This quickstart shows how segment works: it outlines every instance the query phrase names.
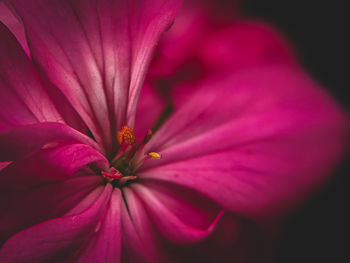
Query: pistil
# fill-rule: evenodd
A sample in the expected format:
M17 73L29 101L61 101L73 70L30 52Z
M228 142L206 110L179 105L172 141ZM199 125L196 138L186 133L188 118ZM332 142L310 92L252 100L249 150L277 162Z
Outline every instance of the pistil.
M150 130L148 131L143 140L137 142L134 133L133 129L128 126L123 126L121 130L117 134L117 140L121 147L118 153L115 157L111 162L111 167L105 171L101 171L101 175L105 178L106 182L110 182L114 187L122 187L126 184L130 183L133 181L137 180L136 171L144 161L151 159L161 159L161 155L156 152L150 152L146 154L140 158L141 152L145 145L151 140L152 136L152 131Z

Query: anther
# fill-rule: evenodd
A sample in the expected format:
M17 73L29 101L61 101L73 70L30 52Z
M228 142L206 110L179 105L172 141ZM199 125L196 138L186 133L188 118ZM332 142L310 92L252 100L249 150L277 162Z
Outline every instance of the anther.
M147 154L150 158L157 159L161 159L161 155L159 153L155 152L151 152Z
M123 126L121 130L117 132L117 139L119 144L122 145L124 142L130 145L134 144L135 140L135 137L133 129L128 126Z

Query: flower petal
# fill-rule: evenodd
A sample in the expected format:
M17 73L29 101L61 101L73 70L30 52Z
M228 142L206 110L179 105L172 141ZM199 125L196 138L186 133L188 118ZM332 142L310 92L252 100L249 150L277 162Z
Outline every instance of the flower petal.
M0 208L2 212L0 218L0 243L2 243L10 237L18 232L41 222L62 216L76 205L101 183L101 178L96 176L84 176L72 178L67 180L52 183L45 183L33 185L28 184L28 187L19 187L15 185L2 186L0 197ZM27 174L29 178L32 176Z
M267 64L282 64L297 65L292 49L285 40L282 34L277 32L273 27L259 21L239 20L222 27L213 29L205 36L205 40L202 40L201 45L196 50L196 55L201 62L206 71L212 72L229 71L231 72L249 67Z
M181 220L168 206L169 205L174 206L174 202L178 202L175 206L180 206L181 200L171 200L168 195L165 200L161 199L159 195L157 197L156 192L150 190L146 187L139 184L135 184L130 187L139 195L156 225L166 238L174 243L183 244L193 243L198 242L206 238L214 229L223 212L219 212L212 222L203 229L195 228ZM190 211L187 206L189 205L183 201L182 208L187 211L181 211L182 216L187 213L195 214L194 211Z
M12 163L10 162L0 162L0 171L6 167L10 164Z
M137 110L135 125L135 135L136 139L142 140L150 129L154 126L161 115L163 110L165 109L166 105L165 101L159 96L154 88L147 83L145 83L144 87L143 87L138 105Z
M209 263L214 262L221 263L234 262L236 263L273 262L272 257L272 249L274 244L273 235L274 231L264 226L260 226L247 220L238 218L226 212L216 227L212 235L202 242L193 244L186 246L180 246L172 249L172 262L178 262L185 263L198 262Z
M117 188L115 188L112 193L105 216L97 224L94 230L95 233L91 236L88 246L83 250L81 254L75 262L79 262L83 263L88 262L110 262L116 263L120 262L121 254L121 240L122 236L121 231L121 204L122 198L121 191Z
M0 21L9 28L9 29L15 36L22 47L28 55L30 54L29 50L28 45L25 38L24 28L22 24L19 20L8 8L1 0L0 2Z
M42 149L23 160L13 162L5 167L0 173L0 190L1 194L0 203L0 210L4 213L0 218L1 242L18 231L37 223L62 215L74 206L81 198L98 185L102 183L102 178L98 176L92 176L86 173L84 175L69 181L69 177L88 164L96 161L102 169L108 167L108 161L99 152L87 145L75 144L52 148Z
M122 207L122 243L123 247L122 262L146 262L150 263L155 262L170 262L164 260L163 250L161 250L162 243L157 238L154 227L143 205L135 192L129 187L123 187L124 201Z
M231 18L223 17L223 12L214 11L211 5L225 6L220 0L217 4L210 1L209 6L201 0L201 5L193 5L193 1L189 1L182 8L176 18L176 22L170 30L164 34L157 49L157 55L152 61L147 80L155 86L161 95L173 103L176 108L181 106L186 99L190 98L201 80L215 74L232 74L240 70L261 65L279 64L293 66L297 66L294 53L282 34L278 32L271 26L261 21L249 20L235 17L230 8Z
M184 224L200 230L206 229L210 226L222 209L216 203L200 194L192 189L190 189L177 185L167 183L162 181L140 180L140 183L146 188L158 199L157 202L163 203L171 212L175 216L181 220ZM163 216L159 216L159 218L163 218Z
M20 159L38 150L45 145L49 147L48 143L58 144L61 143L66 144L83 143L89 145L98 150L99 148L93 140L66 125L58 123L39 123L30 125L22 126L5 131L0 133L0 161L11 161Z
M339 158L343 147L346 120L334 101L303 73L294 68L272 67L265 67L243 71L234 75L226 82L217 80L207 83L207 88L202 89L194 96L166 122L145 147L144 152L158 151L162 156L162 160L148 160L141 169L140 177L162 180L190 187L211 198L230 211L248 216L266 216L286 210L297 202L322 181Z
M0 256L3 262L63 262L76 254L83 244L94 231L95 228L105 211L113 188L108 184L97 199L93 200L92 205L78 214L69 215L48 221L42 223L25 230L15 235L6 242L0 250Z
M144 77L152 52L161 34L171 23L180 1L150 0L136 1L114 0L89 1L71 0L17 0L7 2L14 8L23 21L31 51L33 59L39 64L41 71L48 75L48 80L58 88L69 101L85 122L98 142L109 152L113 143L116 143L116 131L126 124L133 126L137 102Z
M89 164L96 163L96 166L102 170L108 168L109 166L108 162L103 155L88 145L76 144L71 145L65 145L58 147L46 149L42 149L25 159L13 162L0 171L0 189L4 187L8 189L14 188L21 189L44 183L51 183L63 180L68 178L84 167Z
M267 24L260 21L237 19L221 20L211 18L212 10L209 11L204 8L195 8L185 5L179 13L177 17L175 25L164 35L157 50L157 54L150 67L150 73L148 77L148 81L155 83L161 93L166 94L170 93L177 106L183 103L183 95L190 96L195 86L195 82L209 75L227 73L232 74L237 71L253 66L273 64L297 65L294 53L292 49L285 40L282 34L277 32L274 28ZM182 89L180 83L189 82L189 85Z
M172 27L162 37L156 51L156 55L150 66L149 74L153 77L163 77L170 78L178 71L182 69L186 69L187 62L191 62L193 65L193 56L196 52L196 50L202 43L204 36L208 36L208 31L210 27L207 10L200 5L194 5L189 1L185 1L182 7L176 17L176 21Z
M176 13L180 7L183 1L181 0L172 0L168 1L162 0L146 0L141 3L136 0L138 6L136 11L133 15L133 17L137 22L131 32L133 48L134 50L131 62L132 63L129 96L129 100L127 112L127 122L129 126L134 126L137 105L144 79L155 48L162 33L170 27Z
M0 130L11 127L21 125L47 121L59 122L63 122L55 107L44 88L32 64L14 37L0 21L0 88L1 92L0 103Z

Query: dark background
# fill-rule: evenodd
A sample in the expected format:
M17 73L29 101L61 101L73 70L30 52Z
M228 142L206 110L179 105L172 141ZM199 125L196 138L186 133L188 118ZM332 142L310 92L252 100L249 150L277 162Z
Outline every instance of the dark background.
M349 88L349 75L348 50L350 46L346 44L346 39L349 34L349 14L345 14L347 1L336 0L330 1L321 1L296 0L292 1L276 0L243 0L243 9L247 15L260 18L271 23L287 35L299 54L299 58L307 70L342 104L346 110L349 106L349 100L346 93ZM350 218L347 214L350 209L349 159L342 162L328 184L327 184L300 208L291 215L287 221L278 250L278 263L329 262L333 263L350 262L350 236L349 230Z

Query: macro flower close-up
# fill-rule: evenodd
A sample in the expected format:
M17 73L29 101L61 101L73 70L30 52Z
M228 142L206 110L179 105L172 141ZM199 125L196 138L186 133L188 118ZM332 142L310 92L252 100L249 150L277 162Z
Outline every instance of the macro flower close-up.
M0 7L0 262L104 262L108 263L151 262L271 262L274 244L279 231L279 222L327 180L343 154L347 119L340 106L301 66L290 44L274 29L265 23L236 16L229 16L213 1L147 0L2 0ZM235 4L226 2L225 8L240 13Z

